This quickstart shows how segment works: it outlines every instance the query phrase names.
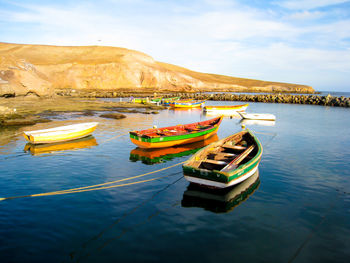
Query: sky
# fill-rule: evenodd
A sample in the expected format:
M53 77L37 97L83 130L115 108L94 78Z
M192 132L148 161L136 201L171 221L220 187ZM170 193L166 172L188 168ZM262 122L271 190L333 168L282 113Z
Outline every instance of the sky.
M122 47L144 52L156 60L181 66L195 71L247 78L309 85L318 91L343 91L350 92L350 1L340 0L189 0L77 0L73 1L63 0L0 0L0 42L29 44L68 45L80 46L94 45Z

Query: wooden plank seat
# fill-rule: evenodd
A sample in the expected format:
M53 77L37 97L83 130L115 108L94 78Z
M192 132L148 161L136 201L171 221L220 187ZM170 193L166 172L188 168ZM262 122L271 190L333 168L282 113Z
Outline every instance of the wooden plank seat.
M218 165L227 165L227 162L215 160L210 159L206 159L202 161L202 163L206 163Z
M226 144L222 146L225 148L236 150L243 150L247 149L247 147L239 145L234 145Z
M222 169L220 170L223 172L229 171L236 168L239 164L240 163L248 156L251 151L253 151L253 150L255 146L253 145L252 145L242 153L240 154L233 160L229 163Z

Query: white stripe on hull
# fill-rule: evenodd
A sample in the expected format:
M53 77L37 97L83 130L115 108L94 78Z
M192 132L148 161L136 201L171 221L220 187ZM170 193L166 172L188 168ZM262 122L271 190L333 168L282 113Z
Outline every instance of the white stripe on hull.
M210 180L203 179L195 177L184 175L185 179L192 183L194 183L209 186L219 188L226 188L237 184L245 180L254 174L258 168L258 165L256 165L253 169L244 175L226 184L227 183L222 183Z

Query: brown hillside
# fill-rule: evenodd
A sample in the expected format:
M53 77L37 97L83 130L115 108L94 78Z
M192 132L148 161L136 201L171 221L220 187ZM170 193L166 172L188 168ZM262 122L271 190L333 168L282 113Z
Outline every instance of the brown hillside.
M34 45L0 43L0 96L19 95L25 95L29 93L35 93L39 95L52 95L56 89L68 88L73 89L130 90L143 92L152 91L187 91L191 92L200 91L274 91L297 92L314 92L309 86L254 80L195 72L173 65L154 61L152 57L140 52L116 47L88 46L79 47Z

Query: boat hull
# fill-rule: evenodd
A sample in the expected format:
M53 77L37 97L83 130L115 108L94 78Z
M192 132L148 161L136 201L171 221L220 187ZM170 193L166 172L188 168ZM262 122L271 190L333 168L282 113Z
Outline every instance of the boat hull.
M249 105L250 104L243 104L245 105L223 106L205 106L203 109L204 112L222 114L236 114L238 110L239 111L245 111Z
M184 174L185 179L192 183L214 188L225 188L233 186L242 182L251 177L258 169L259 162L257 165L250 170L247 171L238 177L226 183L224 182L220 182L212 180L205 179Z
M184 102L175 102L168 104L171 106L169 107L178 108L197 108L202 107L203 104L204 106L205 101L196 101L198 102L186 101L188 102L182 101Z
M140 140L140 138L130 137L131 141L136 145L141 148L160 148L169 147L177 145L186 144L192 143L207 139L208 138L216 134L219 127L215 127L211 132L205 134L199 135L193 137L185 138L181 139L181 138L168 141L150 142Z
M74 129L62 132L61 134L59 131L59 127L55 129L51 129L29 132L24 132L23 137L28 141L33 144L55 143L68 141L83 138L92 134L96 128L96 127L98 123L90 123L92 124L87 126L89 127L85 127L81 129L78 128L79 126L74 131Z
M132 142L136 145L141 148L160 148L169 147L177 145L186 144L192 143L204 140L216 134L219 127L221 123L223 117L222 116L211 119L195 123L159 128L156 128L139 131L134 131L130 132L130 138Z

